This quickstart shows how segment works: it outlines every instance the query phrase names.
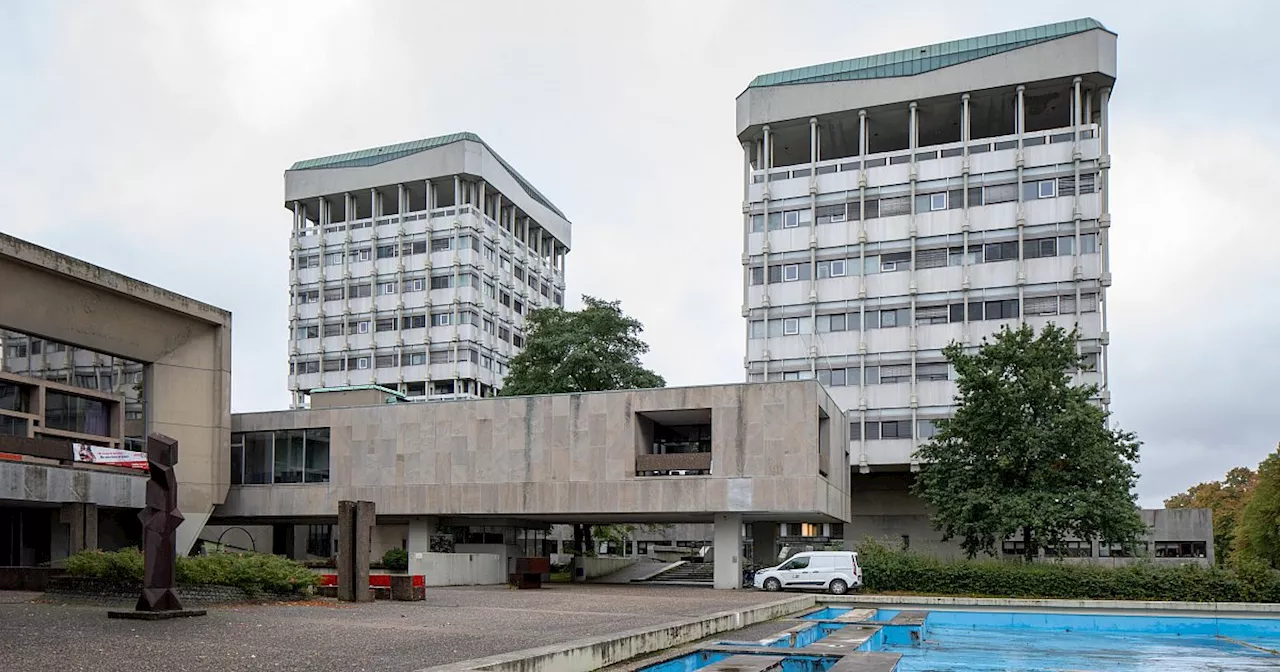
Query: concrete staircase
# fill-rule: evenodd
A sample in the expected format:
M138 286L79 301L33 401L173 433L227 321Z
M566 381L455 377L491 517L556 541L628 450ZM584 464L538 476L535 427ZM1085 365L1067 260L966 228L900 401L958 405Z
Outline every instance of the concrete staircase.
M641 581L646 584L663 585L704 586L711 587L714 582L714 563L694 563L685 561L680 563L669 569Z

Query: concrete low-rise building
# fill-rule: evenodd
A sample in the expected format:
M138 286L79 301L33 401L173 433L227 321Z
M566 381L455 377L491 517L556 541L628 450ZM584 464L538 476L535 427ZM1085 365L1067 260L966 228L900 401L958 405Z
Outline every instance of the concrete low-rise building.
M373 500L380 525L402 525L412 568L426 565L432 537L441 526L543 527L555 523L713 523L717 586L734 588L739 584L744 523L791 521L845 522L849 519L848 460L842 412L816 381L729 385L348 407L239 414L233 417L230 491L215 514L214 525L330 523L341 500ZM506 532L482 542L518 547Z

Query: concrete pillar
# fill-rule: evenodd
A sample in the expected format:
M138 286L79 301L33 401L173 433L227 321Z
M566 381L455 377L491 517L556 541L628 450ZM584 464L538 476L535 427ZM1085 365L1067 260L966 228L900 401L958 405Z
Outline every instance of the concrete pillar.
M438 531L438 518L422 516L410 519L409 524L407 544L407 550L409 558L408 572L412 575L425 575L426 561L426 554L431 552L430 540Z
M753 552L753 562L760 567L772 567L778 564L776 543L778 524L773 522L753 522L752 526Z
M369 558L372 532L375 518L374 502L344 500L339 502L338 521L339 525L337 566L338 576L338 600L362 602L372 601L373 597L369 587Z
M714 521L714 589L740 589L742 582L742 569L740 560L743 538L741 514L716 514Z
M89 503L64 503L61 508L60 515L61 522L69 526L69 532L67 548L68 555L77 553L86 550L98 549L98 518L97 505Z

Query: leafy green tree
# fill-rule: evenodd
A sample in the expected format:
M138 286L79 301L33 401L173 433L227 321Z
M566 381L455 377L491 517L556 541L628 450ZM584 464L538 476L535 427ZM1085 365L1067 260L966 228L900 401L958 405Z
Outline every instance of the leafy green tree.
M1262 560L1274 568L1280 568L1280 445L1278 449L1260 463L1257 473L1257 483L1243 511L1239 524L1235 531L1235 547L1234 558Z
M1198 484L1163 501L1165 508L1208 508L1212 510L1216 564L1225 565L1233 551L1236 534L1245 506L1249 500L1258 481L1258 473L1246 467L1237 467L1230 470L1222 481L1212 481Z
M527 331L524 349L512 359L501 393L506 396L665 387L665 379L641 365L639 357L648 351L648 345L639 337L644 327L639 321L624 314L618 301L610 302L583 295L584 308L576 312L555 307L532 310L526 318Z
M933 508L933 523L946 540L957 538L970 558L980 552L995 555L1002 541L1020 532L1029 560L1042 548L1058 549L1066 537L1126 543L1144 532L1134 493L1139 443L1134 434L1107 428L1107 414L1091 400L1099 392L1096 385L1072 385L1071 375L1082 363L1076 349L1078 334L1050 324L1039 335L1027 324L1015 330L1002 329L992 342L985 339L975 353L955 342L943 351L958 373L958 396L953 418L937 422L937 434L915 454L924 466L912 489Z

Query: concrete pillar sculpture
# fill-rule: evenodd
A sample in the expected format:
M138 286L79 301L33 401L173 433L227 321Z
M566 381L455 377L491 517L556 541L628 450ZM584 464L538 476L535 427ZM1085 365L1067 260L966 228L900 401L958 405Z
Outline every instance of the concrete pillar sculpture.
M374 599L369 586L371 538L375 517L375 503L368 501L356 501L344 500L339 502L338 521L338 551L337 560L338 582L338 599L342 601L366 602Z

